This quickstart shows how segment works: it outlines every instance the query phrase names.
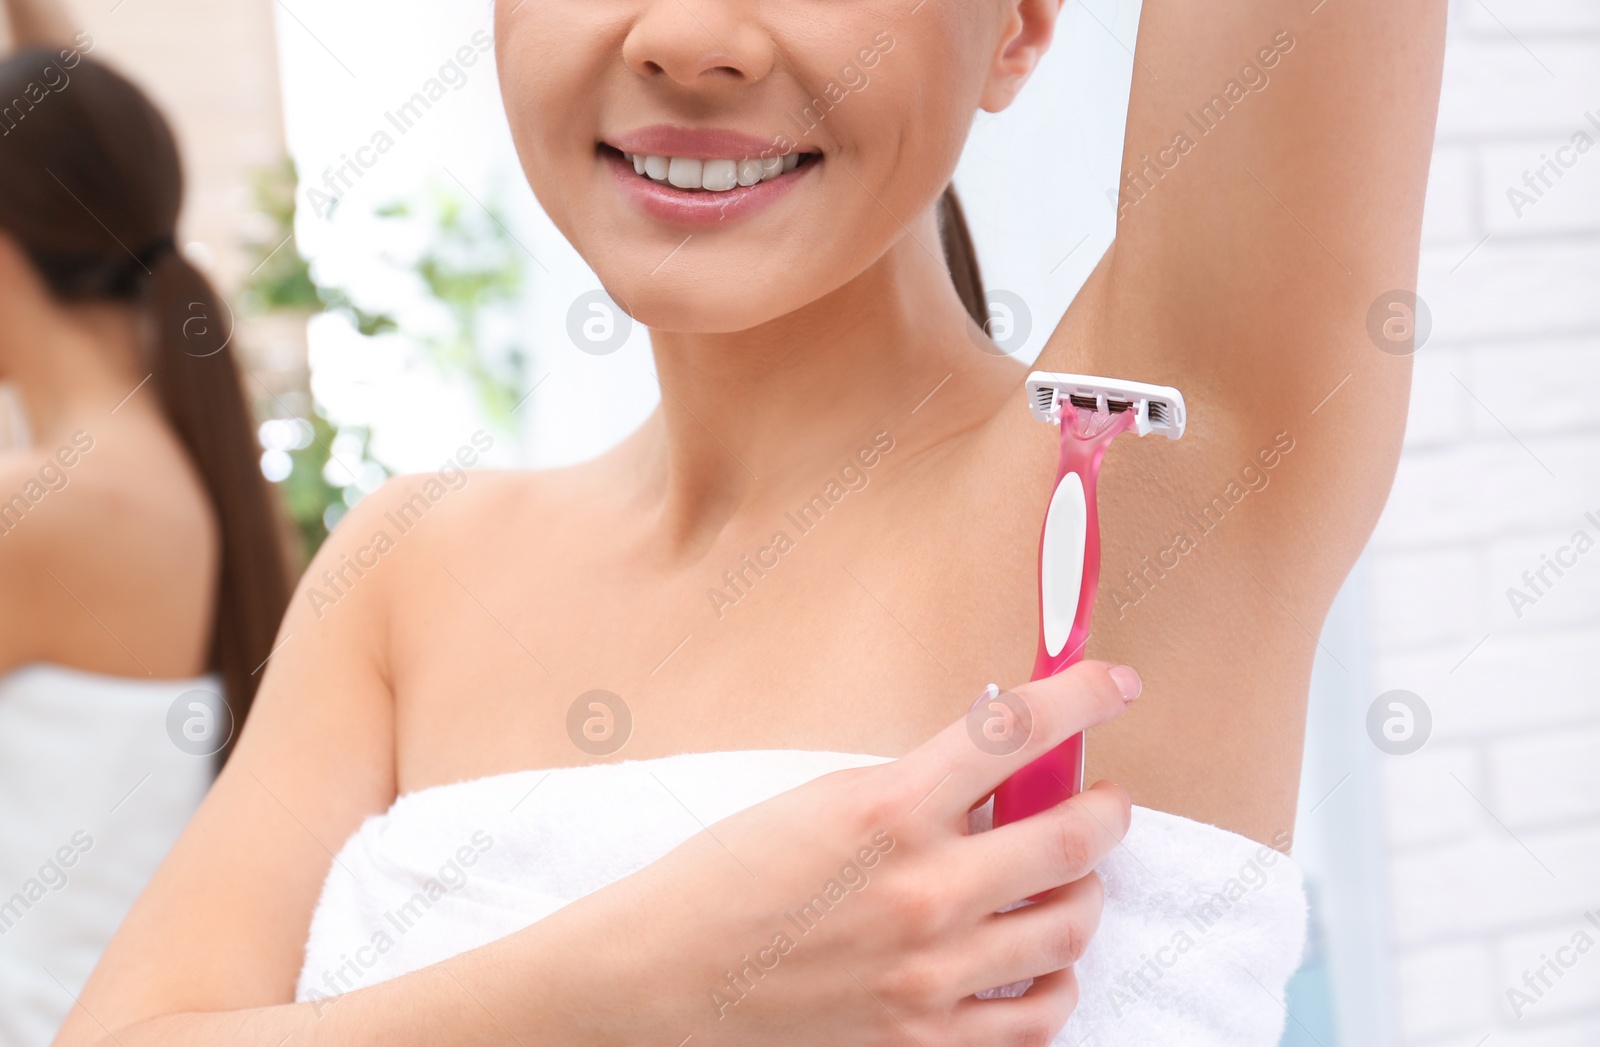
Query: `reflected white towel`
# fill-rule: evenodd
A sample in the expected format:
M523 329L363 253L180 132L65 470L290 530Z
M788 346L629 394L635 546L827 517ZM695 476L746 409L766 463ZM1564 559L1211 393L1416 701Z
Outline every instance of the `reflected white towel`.
M114 677L48 664L29 664L0 677L0 1046L47 1047L112 935L198 805L212 779L212 758L182 751L169 734L169 710L191 689L219 693L222 685L213 675L190 680Z
M586 767L520 772L431 788L401 797L386 813L368 818L335 857L312 922L296 999L316 1000L399 976L515 932L569 903L654 861L705 826L832 770L885 762L883 757L797 750L759 750L694 754ZM1137 807L1129 834L1099 867L1106 886L1106 907L1099 932L1078 967L1082 992L1078 1012L1055 1043L1060 1047L1275 1047L1284 1027L1283 988L1300 960L1307 907L1300 872L1291 860L1268 847L1212 826Z

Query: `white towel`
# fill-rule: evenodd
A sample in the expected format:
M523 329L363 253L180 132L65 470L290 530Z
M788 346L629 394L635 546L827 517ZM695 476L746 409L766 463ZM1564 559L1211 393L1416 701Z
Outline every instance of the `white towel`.
M221 682L213 675L190 680L113 677L50 664L30 664L0 676L0 1046L47 1047L110 938L200 802L212 779L212 758L181 750L170 732L169 711L192 689L220 694Z
M649 864L709 824L832 770L886 762L884 757L796 750L763 750L693 754L550 771L524 771L427 789L399 798L388 812L368 818L336 855L312 922L296 999L320 1000L416 970L513 933L584 895ZM1082 992L1078 1011L1055 1042L1060 1047L1275 1047L1283 1031L1283 988L1299 961L1305 935L1306 905L1301 873L1289 857L1244 837L1174 815L1136 807L1128 836L1100 865L1107 901L1099 932L1077 967Z

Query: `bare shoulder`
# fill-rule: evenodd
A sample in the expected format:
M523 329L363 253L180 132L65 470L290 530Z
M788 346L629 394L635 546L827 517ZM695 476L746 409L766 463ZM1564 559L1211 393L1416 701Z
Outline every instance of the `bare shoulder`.
M488 435L479 433L479 446L464 443L432 470L397 475L363 497L336 526L308 571L294 601L304 604L318 621L353 602L392 626L404 616L429 616L436 590L464 571L477 573L476 564L524 565L554 547L554 531L571 527L572 517L606 486L595 473L607 467L602 461L548 470L483 468L478 460Z
M341 553L364 567L405 548L418 551L404 561L487 542L503 540L515 530L520 541L528 542L537 536L524 529L532 522L578 505L584 493L595 489L592 465L547 470L482 468L462 465L460 456L453 456L435 470L397 475L360 500L334 532L340 538Z
M178 448L158 434L134 428L99 435L83 429L39 447L6 455L0 462L0 588L7 596L0 604L0 664L13 665L29 660L57 661L111 674L187 675L200 669L208 631L218 536L203 486Z

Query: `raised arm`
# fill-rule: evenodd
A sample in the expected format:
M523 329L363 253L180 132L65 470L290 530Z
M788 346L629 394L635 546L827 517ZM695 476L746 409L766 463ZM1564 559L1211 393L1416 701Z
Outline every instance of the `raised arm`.
M1386 293L1414 289L1423 203L1441 77L1445 4L1442 0L1250 0L1237 4L1168 0L1143 0L1117 206L1116 241L1041 357L1039 366L1110 373L1179 386L1194 405L1192 416L1207 442L1237 438L1254 450L1260 433L1320 431L1358 414L1363 421L1333 440L1308 441L1301 464L1315 457L1348 483L1322 487L1330 497L1360 492L1359 516L1374 517L1388 488L1403 428L1410 368L1404 345L1387 340L1382 352L1369 331L1369 312ZM1311 412L1337 387L1340 393L1312 419ZM1378 307L1381 322L1399 315Z
M75 29L71 19L60 4L54 0L3 0L10 36L10 48L15 49L34 47L67 47L73 45Z
M1090 772L1127 783L1137 802L1198 818L1265 841L1293 822L1305 725L1306 695L1322 622L1378 520L1394 477L1406 420L1411 367L1406 294L1415 287L1422 212L1442 68L1444 0L1143 1L1113 242L1042 353L1038 367L1176 385L1189 403L1189 430L1182 440L1119 441L1107 457L1101 485L1102 574L1093 655L1139 663L1158 698L1090 745Z

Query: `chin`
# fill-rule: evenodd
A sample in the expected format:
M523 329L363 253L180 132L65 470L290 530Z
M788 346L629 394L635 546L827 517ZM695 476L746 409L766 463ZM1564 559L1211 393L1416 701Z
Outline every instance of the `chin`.
M605 201L597 210L604 216L597 225L577 232L574 244L618 304L638 322L656 330L711 334L745 331L795 311L833 290L842 280L829 274L851 274L863 267L847 256L861 253L827 234L830 226L814 217L812 201L790 198L779 213L732 220L715 226L687 227L638 214L624 201Z
M625 273L596 265L608 293L634 320L654 330L698 334L724 334L750 330L803 307L821 294L792 269L760 262L741 250L720 264L697 264L669 277L638 272L630 267Z

